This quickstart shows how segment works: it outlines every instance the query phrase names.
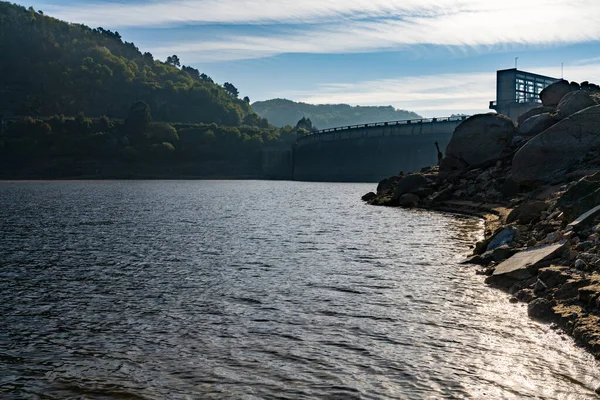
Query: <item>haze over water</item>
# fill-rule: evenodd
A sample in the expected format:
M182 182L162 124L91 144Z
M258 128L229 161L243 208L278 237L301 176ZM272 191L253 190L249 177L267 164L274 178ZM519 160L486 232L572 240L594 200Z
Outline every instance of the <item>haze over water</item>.
M507 294L486 287L473 267L459 265L481 233L482 225L478 220L434 213L365 206L359 198L375 185L252 181L147 181L139 182L0 182L0 398L142 398L348 399L531 398L558 399L589 398L600 381L597 362L563 336L527 318L525 306L509 304Z

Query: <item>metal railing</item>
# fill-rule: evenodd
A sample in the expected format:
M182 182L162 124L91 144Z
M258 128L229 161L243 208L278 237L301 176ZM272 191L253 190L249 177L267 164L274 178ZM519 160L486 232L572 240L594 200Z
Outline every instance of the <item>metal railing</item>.
M415 119L392 121L372 123L355 125L351 125L331 128L314 131L308 133L302 136L315 135L357 129L361 129L375 127L380 127L402 125L447 122L455 122L462 121L468 118L468 116L457 116L437 118L429 118Z

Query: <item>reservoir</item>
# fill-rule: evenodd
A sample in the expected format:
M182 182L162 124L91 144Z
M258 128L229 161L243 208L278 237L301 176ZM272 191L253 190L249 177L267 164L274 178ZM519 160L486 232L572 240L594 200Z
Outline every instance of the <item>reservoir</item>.
M510 304L508 294L487 287L473 266L460 265L482 234L483 224L477 219L438 213L367 206L359 198L375 184L319 183L256 181L77 181L69 182L0 182L0 397L4 399L194 399L457 399L591 399L600 381L599 364L564 335L529 319L524 304Z

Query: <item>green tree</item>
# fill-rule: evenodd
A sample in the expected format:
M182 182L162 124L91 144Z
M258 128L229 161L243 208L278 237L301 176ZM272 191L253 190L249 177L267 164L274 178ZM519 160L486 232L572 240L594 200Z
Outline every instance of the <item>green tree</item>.
M239 96L239 92L237 88L232 84L228 82L225 82L223 86L227 92L228 93L233 97L236 98Z
M166 64L178 67L182 66L181 65L179 58L177 55L175 55L167 57Z
M130 107L129 112L127 118L125 122L125 126L128 132L134 137L140 138L144 136L146 133L150 124L152 123L152 118L150 108L148 104L143 101L137 101Z

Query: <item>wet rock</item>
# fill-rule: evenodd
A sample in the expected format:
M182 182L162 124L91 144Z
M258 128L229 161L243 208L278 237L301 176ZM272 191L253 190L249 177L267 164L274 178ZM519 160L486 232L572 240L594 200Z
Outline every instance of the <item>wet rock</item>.
M572 91L572 89L568 81L564 80L560 80L541 90L540 97L544 106L557 106L560 102L563 97L568 93Z
M566 171L578 163L587 152L600 146L600 105L587 108L559 122L533 138L517 151L513 159L511 174L512 180L521 185L536 185L564 181Z
M534 136L544 131L556 123L553 116L549 113L544 113L532 117L526 120L519 126L518 131L519 134L525 136Z
M579 270L584 270L587 265L582 259L577 259L574 264L574 267Z
M523 122L532 117L543 113L553 113L556 111L556 107L552 106L539 106L534 108L527 111L520 116L518 117L517 121L520 126Z
M420 200L418 196L414 194L410 193L406 193L408 194L404 194L399 198L398 202L399 206L406 208L413 208L418 206Z
M509 301L511 304L515 304L519 302L519 299L513 296L511 296L509 300Z
M372 192L370 192L361 197L363 201L370 201L376 198L377 196L378 195Z
M542 298L538 298L531 301L528 305L528 314L531 318L542 321L550 321L554 318L554 314L553 307L556 306L556 302Z
M503 115L492 113L475 115L467 119L456 128L448 145L446 151L447 155L463 161L470 165L475 166L485 164L496 160L510 143L515 131L514 123L507 117Z
M487 251L493 250L511 242L514 240L517 230L513 227L507 227L496 234L491 241L487 247Z
M543 201L527 201L516 207L511 211L507 217L507 223L517 222L523 224L528 224L535 220L540 219L542 212L548 209L548 204Z
M563 119L575 113L584 109L598 104L588 91L579 90L568 93L563 97L558 105L557 110L557 116L559 119Z
M532 289L529 289L525 288L527 289L522 289L516 292L515 296L519 301L528 303L533 300L535 296Z

